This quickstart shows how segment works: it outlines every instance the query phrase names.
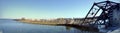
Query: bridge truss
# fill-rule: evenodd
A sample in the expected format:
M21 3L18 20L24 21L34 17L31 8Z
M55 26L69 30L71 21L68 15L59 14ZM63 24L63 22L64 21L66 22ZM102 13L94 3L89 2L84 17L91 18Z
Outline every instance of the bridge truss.
M82 23L82 25L86 24L97 25L107 25L105 26L111 25L110 22L114 22L112 20L113 14L114 13L112 13L114 9L118 9L120 6L119 7L120 4L115 2L109 1L104 1L102 2L94 3L89 11L86 16ZM87 19L87 18L91 18L92 19ZM96 21L91 21L91 20L95 20ZM98 16L96 15L101 14ZM97 17L97 18L96 19L96 17Z

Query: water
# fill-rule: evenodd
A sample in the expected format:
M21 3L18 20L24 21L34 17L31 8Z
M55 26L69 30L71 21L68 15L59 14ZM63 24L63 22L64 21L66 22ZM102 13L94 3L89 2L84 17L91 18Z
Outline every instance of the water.
M78 29L73 27L63 26L57 26L43 25L32 24L17 22L19 21L15 21L11 19L0 19L0 33L97 33L99 32L95 32L92 30L93 31L84 29Z

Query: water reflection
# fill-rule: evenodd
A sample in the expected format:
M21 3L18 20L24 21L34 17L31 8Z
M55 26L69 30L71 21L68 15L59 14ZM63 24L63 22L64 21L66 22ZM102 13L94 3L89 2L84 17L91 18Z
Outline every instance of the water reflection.
M82 26L70 25L66 25L68 26L64 25L50 25L53 26L65 26L66 27L66 30L71 30L73 28L77 29L76 33L77 31L82 32L84 33L85 32L89 32L90 33L90 32L95 33L102 33L100 32L99 31L99 30L95 28L86 27Z
M92 31L91 28L80 27L74 26L58 25L40 25L34 24L22 23L17 21L9 20L0 20L0 32L5 33L99 33L99 32L93 29Z
M66 28L66 30L70 30L72 28L69 26L65 26Z

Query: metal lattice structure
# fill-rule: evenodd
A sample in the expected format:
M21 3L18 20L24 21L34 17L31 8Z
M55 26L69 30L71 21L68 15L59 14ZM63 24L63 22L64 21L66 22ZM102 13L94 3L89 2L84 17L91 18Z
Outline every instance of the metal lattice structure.
M110 22L113 22L112 19L113 14L112 16L113 13L112 13L114 9L119 9L120 5L119 7L120 4L115 2L109 1L105 1L101 2L95 3L93 5L87 14L85 18L82 23L82 25L86 24L90 24L97 25L95 24L100 25L98 24L103 25L110 25ZM99 16L95 16L98 14L101 14ZM89 20L96 20L94 21L87 21ZM91 18L92 19L87 19L87 18ZM101 13L98 12L102 11L101 12ZM96 17L98 18L95 18Z

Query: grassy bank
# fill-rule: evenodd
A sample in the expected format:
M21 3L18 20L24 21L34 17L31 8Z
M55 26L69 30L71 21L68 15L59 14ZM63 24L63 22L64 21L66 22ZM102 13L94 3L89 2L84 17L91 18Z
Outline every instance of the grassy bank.
M57 26L66 26L73 27L77 29L79 29L82 30L80 29L87 31L85 30L94 31L98 32L98 29L91 26L81 26L73 24L66 24L62 22L63 23L59 22L42 22L36 21L32 21L20 20L15 20L18 21L25 23L36 24L44 25Z
M25 23L37 24L49 25L53 25L60 24L65 24L65 22L53 21L46 21L48 22L44 21L46 22L42 21L43 22L39 21L36 21L24 20L15 19L15 21L19 21Z

